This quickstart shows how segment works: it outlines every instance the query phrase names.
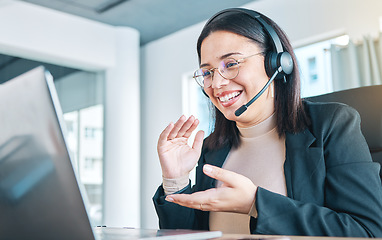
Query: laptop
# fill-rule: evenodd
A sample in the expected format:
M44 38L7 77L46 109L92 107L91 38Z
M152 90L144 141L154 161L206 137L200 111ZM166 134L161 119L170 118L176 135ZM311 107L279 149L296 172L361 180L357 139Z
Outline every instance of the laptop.
M222 236L221 232L215 231L167 230L96 227L91 224L86 210L87 200L83 188L78 182L65 142L65 126L60 105L51 74L43 67L39 67L0 85L0 228L0 239L39 239L72 240L79 239L83 240L162 239L207 239Z

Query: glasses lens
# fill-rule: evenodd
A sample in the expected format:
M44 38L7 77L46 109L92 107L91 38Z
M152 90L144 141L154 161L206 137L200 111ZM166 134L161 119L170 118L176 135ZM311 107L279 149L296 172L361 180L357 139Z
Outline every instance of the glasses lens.
M223 77L227 79L231 79L235 78L238 74L239 68L239 64L235 59L227 58L229 59L225 59L221 62L220 62L218 70Z
M194 77L198 84L203 87L209 87L211 84L212 75L211 71L207 69L202 68L197 70L196 70L194 74Z

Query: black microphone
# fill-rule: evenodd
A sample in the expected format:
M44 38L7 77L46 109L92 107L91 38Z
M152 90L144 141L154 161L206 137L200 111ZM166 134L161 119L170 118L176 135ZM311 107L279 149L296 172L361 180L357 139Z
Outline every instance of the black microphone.
M240 108L235 111L235 115L238 117L247 110L247 109L254 101L258 99L269 86L276 77L282 70L282 69L281 65L275 72L262 89L246 104L241 106Z

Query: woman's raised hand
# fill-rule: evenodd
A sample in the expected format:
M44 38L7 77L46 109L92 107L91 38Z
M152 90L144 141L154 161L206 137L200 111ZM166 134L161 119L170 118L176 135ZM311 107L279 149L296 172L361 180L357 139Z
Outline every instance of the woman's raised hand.
M175 124L171 123L168 125L160 135L157 147L158 154L162 170L162 174L164 178L169 178L171 179L178 178L187 174L194 168L199 158L201 151L203 141L204 133L203 131L198 131L195 137L192 147L187 144L188 140L192 133L196 128L200 122L193 116L191 116L187 119L183 114Z

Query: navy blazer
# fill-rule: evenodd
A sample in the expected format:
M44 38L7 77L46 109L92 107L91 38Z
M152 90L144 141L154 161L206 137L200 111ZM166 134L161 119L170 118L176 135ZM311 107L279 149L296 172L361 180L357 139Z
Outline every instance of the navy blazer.
M367 144L361 132L359 114L352 108L344 104L330 103L314 103L306 101L304 103L307 112L311 119L311 124L303 131L296 134L286 133L286 159L284 165L284 172L286 180L287 196L281 196L258 186L255 202L258 214L257 218L251 217L250 230L252 234L285 235L330 236L369 237L382 237L382 187L379 175L380 165L372 161ZM209 213L184 207L164 200L165 196L161 185L153 197L154 204L159 218L160 228L175 229L190 229L209 230ZM203 165L207 163L221 168L232 146L227 145L221 149L212 151L203 147L196 171L196 183L193 187L189 186L182 190L183 193L190 193L215 187L215 180L205 175L202 170Z

